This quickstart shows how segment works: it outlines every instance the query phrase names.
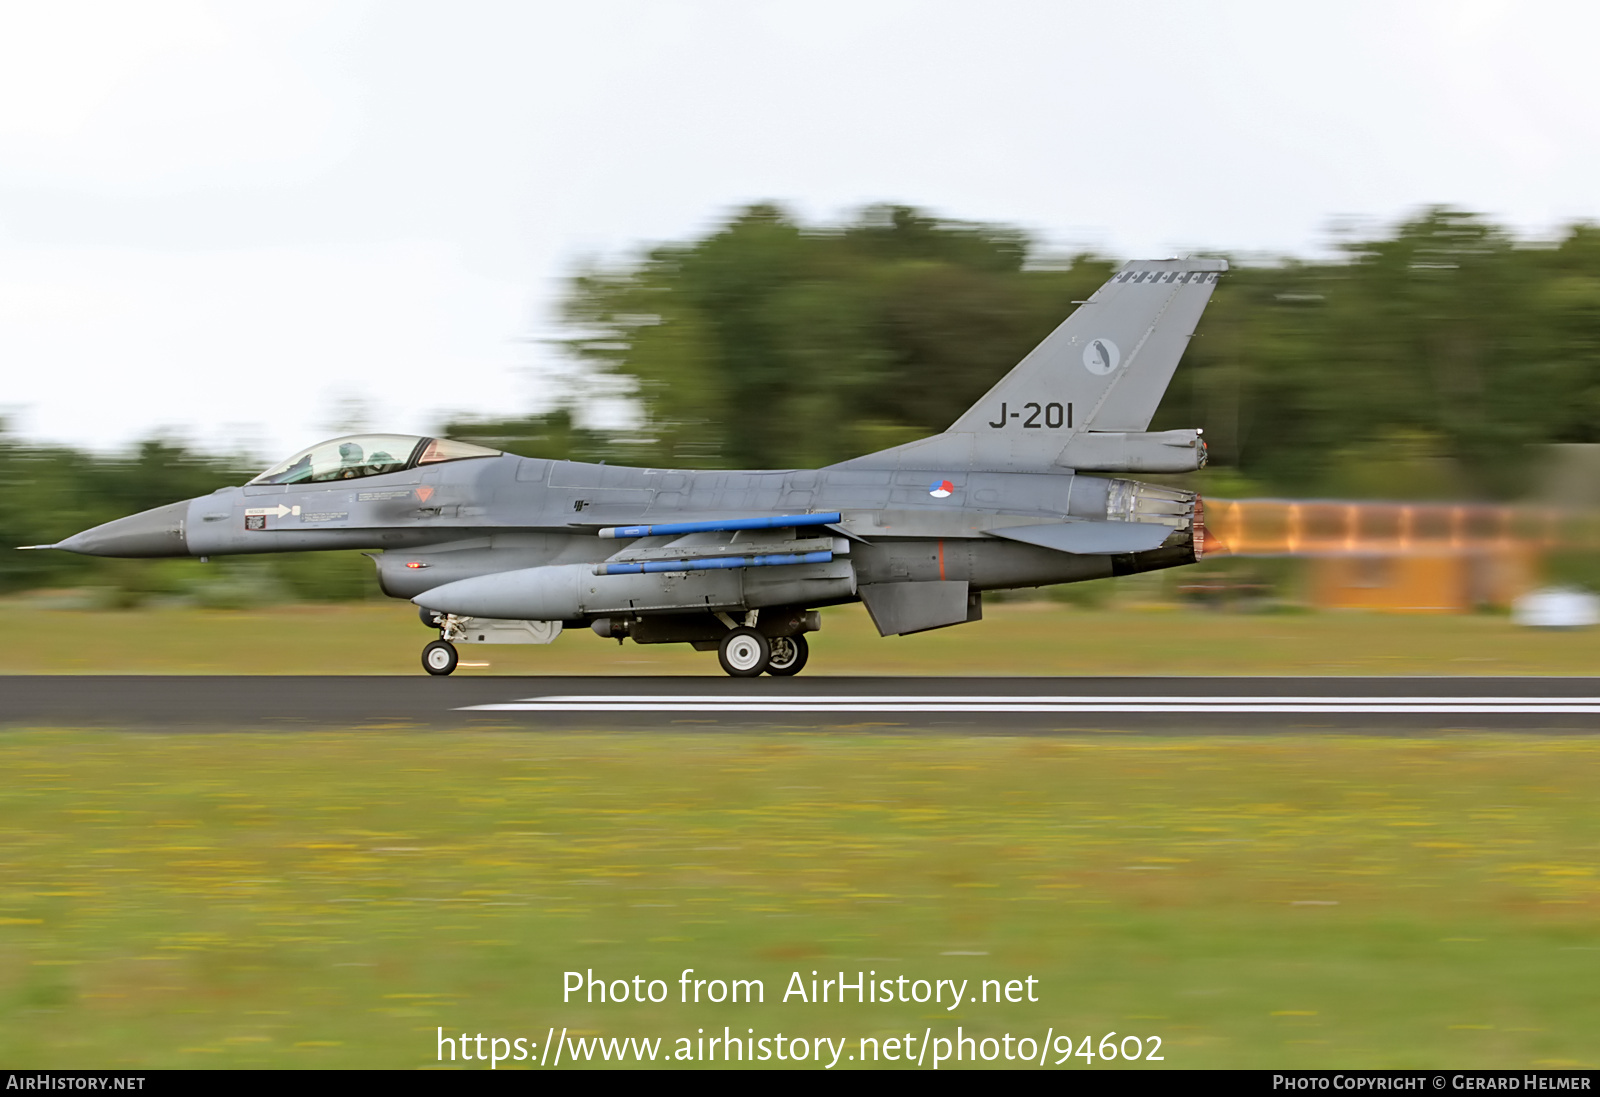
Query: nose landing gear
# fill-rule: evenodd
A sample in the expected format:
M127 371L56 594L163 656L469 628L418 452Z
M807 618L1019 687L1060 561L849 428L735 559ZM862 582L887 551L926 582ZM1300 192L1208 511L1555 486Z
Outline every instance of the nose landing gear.
M424 626L439 629L440 638L426 645L422 653L422 666L431 676L449 676L458 666L459 656L453 641L462 638L461 620L453 615L423 609L420 615Z

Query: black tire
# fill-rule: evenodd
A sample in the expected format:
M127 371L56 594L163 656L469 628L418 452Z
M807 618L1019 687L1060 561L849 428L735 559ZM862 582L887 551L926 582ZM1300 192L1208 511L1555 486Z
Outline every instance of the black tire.
M767 673L774 676L792 676L797 674L805 667L809 654L809 646L804 636L798 633L790 637L776 638L770 641L772 653L766 668Z
M432 630L438 630L442 627L440 621L443 615L440 612L421 607L419 607L419 616L423 624L428 628Z
M422 664L429 675L444 676L451 674L458 665L459 657L455 646L448 641L438 640L430 643L422 650Z
M767 638L757 630L745 626L731 630L721 638L718 648L719 661L726 674L737 677L756 677L763 673L771 657L771 649Z

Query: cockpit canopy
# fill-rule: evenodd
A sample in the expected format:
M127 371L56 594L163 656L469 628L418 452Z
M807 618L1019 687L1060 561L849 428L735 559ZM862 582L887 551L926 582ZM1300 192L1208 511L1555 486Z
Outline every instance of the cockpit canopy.
M447 439L391 434L368 434L347 436L326 441L299 452L251 480L250 484L296 484L360 478L394 472L417 466L471 458L499 456L499 451L476 445Z

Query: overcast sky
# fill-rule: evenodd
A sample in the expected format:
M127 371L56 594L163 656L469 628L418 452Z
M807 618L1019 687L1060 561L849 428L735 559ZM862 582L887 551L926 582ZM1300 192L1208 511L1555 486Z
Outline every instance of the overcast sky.
M335 432L342 403L365 401L374 427L422 432L451 412L516 414L549 406L560 284L578 263L701 232L739 203L776 198L811 220L834 220L871 201L910 203L953 218L1013 222L1059 248L1090 246L1124 258L1206 249L1311 255L1326 250L1334 223L1387 224L1429 203L1477 209L1532 235L1600 214L1600 69L1593 61L1600 5L1472 0L1297 3L966 0L729 0L395 3L0 0L0 407L24 435L108 449L164 429L211 448L282 454Z

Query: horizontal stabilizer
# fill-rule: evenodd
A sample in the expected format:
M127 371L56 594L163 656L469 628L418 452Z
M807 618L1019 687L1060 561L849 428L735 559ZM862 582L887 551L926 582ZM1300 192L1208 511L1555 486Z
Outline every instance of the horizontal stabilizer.
M1172 527L1152 523L1096 521L1081 521L1061 524L1009 527L987 530L991 535L1032 544L1058 551L1076 554L1119 554L1148 551L1159 547L1173 531Z

